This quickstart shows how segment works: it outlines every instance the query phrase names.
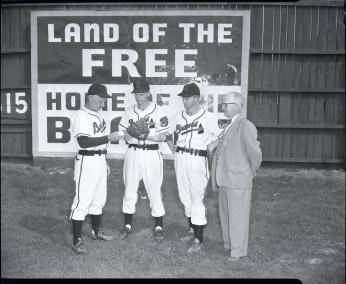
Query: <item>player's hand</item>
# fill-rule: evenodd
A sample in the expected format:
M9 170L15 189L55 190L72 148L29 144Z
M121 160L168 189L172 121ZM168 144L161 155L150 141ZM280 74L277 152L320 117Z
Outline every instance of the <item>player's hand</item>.
M108 135L108 137L109 141L114 142L118 141L123 138L125 137L123 136L125 136L123 131L116 131L118 132L113 132Z

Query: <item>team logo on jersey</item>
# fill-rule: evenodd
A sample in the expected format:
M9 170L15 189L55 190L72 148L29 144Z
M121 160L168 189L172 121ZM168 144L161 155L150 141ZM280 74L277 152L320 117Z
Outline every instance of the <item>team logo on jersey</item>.
M176 124L176 133L179 134L183 135L193 131L199 131L196 133L201 134L205 133L204 132L204 128L202 124L197 121L190 123L182 126L178 124L177 126Z
M220 129L224 129L230 124L231 120L227 119L218 119L218 125Z
M163 116L165 117L160 118L160 125L161 127L165 127L168 126L168 120L167 116Z
M100 132L102 133L104 132L106 128L106 124L104 120L101 121L103 122L99 124L95 122L93 122L94 135L95 134Z
M148 124L148 127L151 128L155 128L155 123L153 119L151 117L149 121L149 117L147 117L146 120Z

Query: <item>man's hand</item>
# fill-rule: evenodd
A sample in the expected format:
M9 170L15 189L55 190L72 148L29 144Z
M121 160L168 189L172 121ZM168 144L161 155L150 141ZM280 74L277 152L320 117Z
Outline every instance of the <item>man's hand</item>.
M114 142L118 141L123 138L125 137L123 136L125 136L123 131L119 131L117 132L113 132L108 135L108 137L109 141Z

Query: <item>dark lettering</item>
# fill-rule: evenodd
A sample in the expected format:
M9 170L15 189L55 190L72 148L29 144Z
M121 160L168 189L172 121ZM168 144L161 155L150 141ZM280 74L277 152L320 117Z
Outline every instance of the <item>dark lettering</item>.
M55 94L55 98L53 98L53 93L51 92L47 92L47 110L53 110L53 103L54 105L55 103L55 108L54 110L61 110L61 94L60 92L56 92Z
M70 130L69 132L70 124L70 119L66 117L47 117L47 139L48 143L67 143L70 141L71 135ZM57 137L58 135L56 134L61 133L61 137ZM60 122L60 126L57 125L58 122Z

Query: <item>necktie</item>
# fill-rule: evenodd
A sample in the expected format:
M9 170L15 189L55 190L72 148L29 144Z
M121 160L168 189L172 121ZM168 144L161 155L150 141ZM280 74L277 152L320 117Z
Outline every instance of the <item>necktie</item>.
M230 119L228 124L225 129L222 135L218 144L217 149L215 153L216 157L216 161L217 161L224 146L223 143L224 145L224 140L226 135L225 135L227 131L228 130L230 125L231 125L232 119Z

